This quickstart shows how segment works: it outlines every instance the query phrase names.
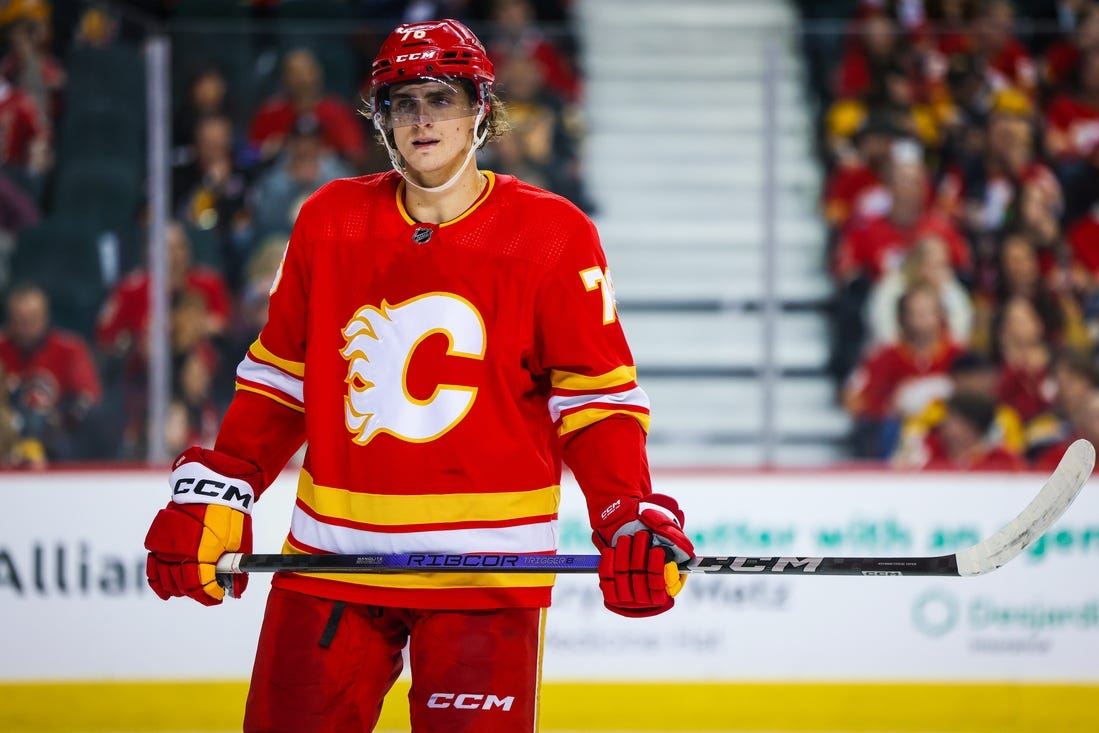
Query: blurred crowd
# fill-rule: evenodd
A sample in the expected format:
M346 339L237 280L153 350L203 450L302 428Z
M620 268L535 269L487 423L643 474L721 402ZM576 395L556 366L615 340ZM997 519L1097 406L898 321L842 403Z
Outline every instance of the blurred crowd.
M141 50L153 23L170 32L171 55L171 223L167 238L170 302L171 401L165 427L170 451L211 442L232 392L235 366L265 320L267 295L298 208L313 191L333 179L388 169L361 108L371 58L384 35L398 22L456 16L478 31L496 65L498 91L509 107L513 134L484 152L481 165L556 191L590 212L581 167L583 73L578 65L568 0L130 0L0 0L0 466L39 467L66 461L142 459L146 453L148 354L145 60ZM819 207L829 230L828 256L833 282L831 371L841 403L852 416L851 455L908 468L1049 468L1077 436L1099 442L1099 2L1093 0L802 0L809 76L819 98L817 148L827 176Z
M171 149L171 222L167 234L171 399L165 428L169 453L193 444L211 445L234 388L235 367L266 319L267 297L298 209L310 194L332 179L387 170L390 162L372 141L372 123L360 113L371 60L383 37L398 23L453 16L464 21L484 40L496 67L498 94L509 106L512 134L485 152L481 167L510 174L559 193L590 212L581 172L579 103L583 90L567 0L404 1L354 0L141 0L124 2L0 0L0 383L0 467L40 467L68 461L141 460L146 455L150 310L145 252L147 237L144 64L141 49L152 23L169 30L172 41Z
M1016 469L1053 466L1073 439L1083 436L1099 446L1099 160L1099 3L1089 0L830 0L802 4L806 17L819 23L821 12L836 12L830 27L806 23L805 43L820 96L818 150L828 172L820 206L829 229L829 264L834 283L831 368L840 401L853 418L852 454L907 467Z

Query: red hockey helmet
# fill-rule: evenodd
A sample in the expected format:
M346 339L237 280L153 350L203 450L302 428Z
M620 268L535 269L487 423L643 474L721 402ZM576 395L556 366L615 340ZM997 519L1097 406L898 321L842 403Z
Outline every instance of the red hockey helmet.
M456 19L443 20L398 26L385 40L372 64L370 102L374 111L379 110L379 94L391 84L423 78L460 78L471 81L478 93L478 102L485 101L488 85L492 84L495 78L493 66L482 43L470 29Z

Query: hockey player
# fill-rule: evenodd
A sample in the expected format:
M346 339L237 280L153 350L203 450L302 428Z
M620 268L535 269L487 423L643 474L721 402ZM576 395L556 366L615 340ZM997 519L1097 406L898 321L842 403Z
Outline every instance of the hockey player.
M213 450L189 449L176 459L171 476L173 499L154 519L146 540L149 583L162 598L187 595L208 606L223 601L213 565L223 552L250 552L250 515L261 494L304 440L308 442L285 553L501 552L554 553L562 460L571 468L585 494L595 544L601 549L600 585L607 608L625 616L648 616L668 610L684 581L675 564L694 556L675 500L651 493L645 445L649 413L616 312L611 282L594 226L573 204L507 176L477 169L475 150L507 127L503 107L492 93L493 69L478 38L453 19L398 27L386 40L372 66L371 112L395 171L331 182L302 207L272 291L269 320L238 368L238 388ZM258 646L243 730L271 732L370 731L376 723L383 697L401 671L403 646L409 645L413 731L533 731L536 724L542 625L554 577L492 573L380 575L279 573L274 577ZM243 591L246 576L236 576L233 594Z

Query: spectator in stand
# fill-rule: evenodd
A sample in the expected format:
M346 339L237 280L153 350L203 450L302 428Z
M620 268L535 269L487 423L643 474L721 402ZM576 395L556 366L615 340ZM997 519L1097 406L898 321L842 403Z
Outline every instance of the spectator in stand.
M281 234L285 243L300 208L306 199L322 186L332 180L352 176L355 172L327 147L319 120L309 113L298 117L290 131L284 152L275 165L257 179L250 196L250 208L252 212L255 237L258 241L275 234Z
M533 60L542 69L542 76L547 89L561 98L567 104L578 103L581 92L581 79L567 56L553 43L549 40L535 22L535 10L530 0L495 0L491 13L492 31L485 44L498 76L505 76L511 59L526 58Z
M1099 47L1084 53L1078 68L1078 84L1074 86L1074 93L1064 93L1051 103L1046 116L1046 150L1053 159L1061 179L1070 179L1099 148ZM1099 11L1094 14L1099 18Z
M1015 8L1010 0L983 0L975 21L973 37L975 55L983 65L985 74L994 91L1012 86L1030 96L1036 95L1038 79L1036 66L1024 46L1015 36Z
M948 375L950 367L963 350L949 338L942 306L937 291L926 285L916 287L904 294L896 306L900 337L898 341L867 352L845 385L843 399L845 408L855 420L854 449L856 457L885 459L895 451L903 418L923 411L932 401L950 393L952 386Z
M146 337L149 314L149 272L138 269L121 280L101 308L96 327L96 338L98 346L106 355L125 359L129 364L127 371L130 376L144 375L147 350ZM217 271L193 263L190 243L184 230L176 221L168 226L166 241L168 260L168 285L171 296L176 297L189 292L199 295L205 303L206 311L203 321L203 332L208 338L217 339L225 332L230 315L230 303L229 292L223 277Z
M903 468L925 467L933 455L941 454L942 440L939 432L946 418L948 410L947 397L957 395L980 395L995 405L992 425L984 433L989 443L1012 455L1022 456L1025 446L1025 438L1021 419L1014 409L998 400L1000 369L994 362L980 354L969 351L959 355L950 367L951 392L948 396L931 402L923 411L906 419L903 424L900 444L892 459L893 465Z
M931 92L937 116L942 127L943 141L940 168L947 171L965 161L979 160L985 149L985 125L994 100L994 95L975 58L970 55L954 55L949 58L949 63L942 81L933 80Z
M585 211L593 209L584 189L579 162L577 132L578 123L558 97L544 87L542 67L531 58L515 57L509 61L503 74L498 76L502 97L507 107L511 132L486 152L486 165L499 172L515 175L524 181L564 196Z
M236 363L255 341L267 319L271 289L280 268L289 237L287 233L273 234L263 241L252 253L246 265L244 284L237 301L237 312L226 338L226 345L222 352L226 363ZM215 383L216 392L215 396L219 403L227 404L232 396L234 384L229 384L226 391L219 390L223 385Z
M1048 273L1058 260L1063 260L1064 245L1060 222L1064 207L1064 200L1060 188L1053 178L1042 178L1031 180L1024 183L1008 217L1009 221L1018 221L1018 230L1028 236L1037 248L1043 267L1043 272Z
M1021 194L1022 186L1032 184L1046 187L1059 202L1060 188L1054 175L1036 156L1034 107L1026 96L1016 90L1002 90L992 95L992 105L985 128L984 143L975 155L960 158L947 171L940 182L937 193L937 206L960 221L967 232L976 239L998 231L1006 224L1011 205ZM982 250L981 255L988 256L989 252Z
M165 429L168 441L209 437L211 428L216 429L221 412L213 398L214 381L220 377L223 382L230 381L228 376L218 374L219 357L214 343L207 331L209 316L205 299L198 292L184 290L173 293L170 305L168 334L171 364L172 389ZM142 377L126 384L127 389L139 384L140 388L124 393L124 417L121 440L121 456L135 459L146 453L147 417L145 385Z
M955 273L964 278L971 272L971 259L968 245L950 222L928 207L929 191L926 168L916 148L909 144L895 147L887 178L891 201L888 215L868 220L853 220L841 234L833 256L833 273L838 287L833 306L830 370L839 383L845 380L861 351L865 338L865 304L871 288L887 273L897 269L918 240L926 236L936 236L946 244Z
M853 33L848 36L849 41L836 72L834 87L835 96L840 99L863 98L871 93L888 70L896 64L897 60L911 58L896 20L882 9L867 11L862 18L854 21Z
M960 471L978 470L999 471L1020 471L1026 469L1025 461L1017 454L1008 450L990 435L994 425L997 406L995 399L985 394L960 391L945 400L945 414L941 423L927 441L927 458L920 468Z
M49 46L51 34L49 5L43 0L23 0L14 4L22 6L26 11L6 26L9 51L0 60L0 74L20 88L35 104L41 117L52 127L58 118L60 103L66 81L66 74L60 62L51 52Z
M237 165L233 155L233 126L230 118L218 115L198 119L194 133L194 159L188 164L175 169L173 177L173 209L178 220L188 225L192 230L210 235L231 288L238 286L243 263L252 237L250 212L247 206L249 175Z
M1082 164L1066 171L1067 177L1063 183L1065 191L1065 203L1064 220L1070 225L1083 216L1087 215L1099 202L1099 145L1095 145L1089 155L1083 159Z
M0 359L7 377L6 391L12 395L12 404L20 417L22 439L39 443L49 462L86 459L90 436L85 431L95 422L91 415L102 399L101 383L89 349L79 336L51 327L48 298L44 290L34 284L18 284L8 291L6 328L0 334Z
M1066 234L1066 239L1070 247L1070 252L1074 265L1083 269L1088 275L1093 287L1099 275L1099 191L1096 191L1097 199L1090 209L1076 219Z
M1076 440L1082 438L1087 440L1094 445L1099 445L1099 391L1093 390L1080 402L1072 408L1069 416L1072 432L1070 437L1052 445L1043 451L1035 461L1034 466L1038 471L1051 472L1057 465L1070 445Z
M214 63L200 68L189 81L185 97L177 103L172 125L173 145L173 164L178 167L192 163L196 156L195 145L195 134L200 120L211 117L223 117L234 120L234 112L228 92L228 83L222 71Z
M851 145L851 139L866 119L872 113L886 117L902 134L917 140L928 150L936 151L942 144L942 122L937 116L936 109L918 96L911 72L899 63L895 63L881 70L870 93L862 97L840 98L826 111L827 143L832 159L841 159Z
M349 103L325 92L322 67L310 50L302 48L289 51L282 60L282 93L264 103L253 117L249 133L249 142L258 149L261 160L271 161L281 153L297 118L308 113L319 121L327 145L357 170L366 158L366 139L363 123Z
M171 339L173 388L169 420L169 432L183 430L177 436L194 442L183 443L184 447L193 444L211 445L222 413L214 398L218 373L219 357L214 343L206 332L205 324L208 317L206 304L202 297L192 292L185 292L178 295L172 303L170 333Z
M927 285L937 293L946 316L948 329L952 340L960 344L968 344L973 324L973 306L968 293L961 283L951 266L949 248L941 238L933 233L920 237L899 268L886 274L872 287L867 303L865 319L869 329L869 339L872 346L895 342L899 336L896 315L896 304L904 293L917 286Z
M1089 394L1099 390L1099 369L1091 353L1076 349L1063 349L1058 352L1052 368L1054 395L1051 408L1045 413L1030 420L1026 433L1026 454L1032 458L1042 454L1046 449L1071 437L1073 430L1070 417L1075 406L1083 403Z
M893 143L903 135L887 115L877 112L870 112L851 140L853 145L839 150L835 168L830 173L825 188L822 207L825 220L834 231L839 231L854 219L871 219L888 213L891 201L889 191L883 182L889 162Z
M0 170L23 189L37 202L42 196L45 176L53 164L50 128L33 99L16 86L5 77L0 76Z
M186 353L173 371L173 397L168 409L166 431L166 440L170 454L194 445L212 449L221 418L221 411L213 398L214 366L198 350Z
M970 342L974 349L991 354L995 337L995 318L1002 305L1013 298L1023 298L1029 302L1039 317L1044 335L1052 344L1087 347L1089 340L1079 307L1070 295L1053 290L1043 276L1037 249L1028 235L1022 232L1009 232L1003 239L999 247L998 267L994 287L980 291L975 298L975 326Z
M209 322L210 316L206 299L199 292L184 290L175 293L171 302L169 331L171 352L174 366L178 367L191 353L200 352L204 360L212 367L216 367L218 362L214 341L209 331Z
M886 273L897 268L919 238L926 235L936 235L947 245L952 266L958 274L968 274L972 268L971 256L965 240L950 222L928 206L929 190L927 169L916 148L894 151L887 180L892 204L886 216L864 221L854 221L841 238L835 255L834 274L840 285L862 275L875 283Z
M921 36L924 52L934 54L935 58L931 60L925 60L925 64L933 68L932 75L936 77L944 76L953 58L970 54L975 46L972 36L972 25L979 9L977 0L926 0L927 20L926 30Z
M1095 192L1097 199L1090 210L1076 220L1071 226L1066 234L1070 257L1071 280L1086 306L1087 317L1091 322L1099 312L1096 305L1099 296L1099 188ZM1099 176L1095 184L1099 186Z
M7 378L4 364L0 361L0 470L17 467L36 468L44 468L46 464L44 452L38 444L33 445L37 449L33 455L27 455L24 448L28 445L21 437L19 429L19 419L11 404L10 397L7 387Z
M1099 48L1099 3L1091 2L1077 2L1079 9L1069 9L1074 24L1067 37L1051 45L1045 52L1043 82L1054 93L1067 91L1077 73L1084 55Z
M287 245L287 238L283 236L272 236L263 242L253 253L248 262L246 269L246 286L241 296L239 307L239 317L234 325L244 327L243 333L246 345L250 345L258 335L261 328L267 321L270 293L282 263L282 257Z
M1055 388L1050 375L1052 351L1041 317L1030 300L1018 295L1005 301L993 319L994 339L993 358L1002 366L998 396L1001 401L1011 406L1019 413L1025 429L1029 422L1051 408Z

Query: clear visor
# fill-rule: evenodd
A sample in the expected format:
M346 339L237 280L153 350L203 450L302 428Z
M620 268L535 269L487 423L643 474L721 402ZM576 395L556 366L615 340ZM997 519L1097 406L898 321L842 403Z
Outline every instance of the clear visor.
M389 87L388 96L380 105L381 121L385 128L390 129L407 126L428 124L475 115L477 111L477 99L471 97L469 88L457 79L424 77L412 82L395 84Z

